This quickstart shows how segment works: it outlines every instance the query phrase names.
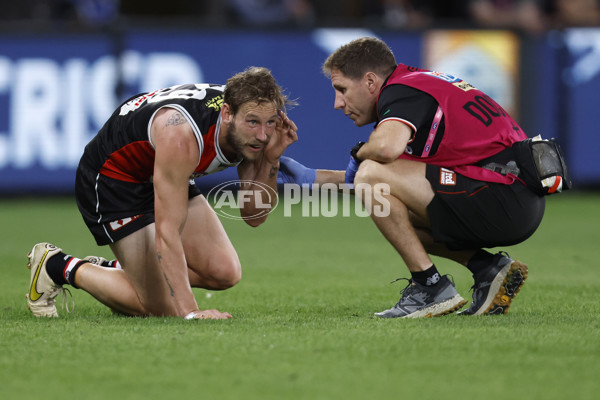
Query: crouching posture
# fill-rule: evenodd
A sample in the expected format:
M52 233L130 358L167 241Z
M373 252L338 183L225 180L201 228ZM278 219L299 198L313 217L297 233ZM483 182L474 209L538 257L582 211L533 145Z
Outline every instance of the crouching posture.
M243 203L241 214L249 225L258 226L268 217L263 207L275 199L276 181L280 157L288 146L297 140L296 126L283 112L289 102L268 69L252 67L228 79L226 85L186 84L138 95L121 104L86 148L76 174L76 199L83 218L99 246L109 245L115 257L112 261L90 256L80 259L49 243L37 243L28 255L31 278L27 299L28 307L35 316L58 316L54 300L66 284L82 289L116 312L133 316L178 316L188 319L231 319L230 313L213 310L200 310L191 287L219 290L230 288L240 281L242 274L238 256L217 216L195 185L194 179L230 167L236 167L243 189L257 198Z
M449 277L439 273L430 256L435 255L452 260L468 268L473 274L473 302L461 315L505 314L528 275L527 266L502 252L491 253L484 249L522 243L535 232L544 214L545 200L524 183L515 162L514 145L528 138L515 121L491 98L465 81L453 76L397 63L391 50L380 39L365 37L343 45L327 58L322 70L330 79L335 95L334 108L343 111L358 127L374 123L375 127L367 140L354 146L346 171L312 170L291 159L283 157L279 181L305 184L330 182L373 186L384 183L390 191L383 196L390 210L389 215L370 215L383 235L397 251L408 268L410 277L399 301L393 307L374 314L381 318L438 316L456 311L466 304ZM368 199L357 190L357 197L366 204L375 204L374 191L366 191Z

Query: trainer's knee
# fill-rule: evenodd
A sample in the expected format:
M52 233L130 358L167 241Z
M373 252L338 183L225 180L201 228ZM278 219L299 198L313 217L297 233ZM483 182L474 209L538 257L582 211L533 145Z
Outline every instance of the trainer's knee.
M360 166L356 174L354 182L355 185L362 184L370 184L372 185L376 183L381 182L381 170L382 166L379 162L367 159L361 162Z

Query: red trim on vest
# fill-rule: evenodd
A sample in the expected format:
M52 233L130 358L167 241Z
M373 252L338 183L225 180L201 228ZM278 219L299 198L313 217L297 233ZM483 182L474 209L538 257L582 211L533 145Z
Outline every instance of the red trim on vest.
M198 165L194 171L194 173L200 173L205 172L215 158L216 157L215 138L216 124L212 124L207 133L203 137L204 146L200 161Z
M99 171L103 175L117 180L135 183L148 182L152 176L154 168L155 152L149 141L137 141L128 144L111 154Z

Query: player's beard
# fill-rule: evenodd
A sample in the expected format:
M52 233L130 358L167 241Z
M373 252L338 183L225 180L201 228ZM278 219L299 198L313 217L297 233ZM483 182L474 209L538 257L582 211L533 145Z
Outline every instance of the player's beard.
M245 152L247 144L238 134L236 127L235 122L232 121L229 127L228 133L226 137L226 142L234 152L236 160L246 159L251 161L257 158L258 154L254 153Z

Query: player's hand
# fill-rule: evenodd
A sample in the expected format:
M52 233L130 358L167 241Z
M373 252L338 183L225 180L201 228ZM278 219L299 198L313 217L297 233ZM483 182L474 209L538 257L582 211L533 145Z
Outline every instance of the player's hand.
M285 151L290 145L298 140L297 131L298 129L295 123L290 119L287 116L282 110L278 110L278 114L280 118L277 123L276 129L269 142L265 150L265 155L270 162L275 163L277 162Z
M191 319L228 319L232 318L232 315L226 312L221 312L215 309L211 309L209 310L200 310L192 312L185 316L184 319L188 320Z
M278 172L277 181L278 184L292 183L300 185L307 184L310 186L316 181L316 169L309 168L289 157L281 156L280 159L280 167Z

